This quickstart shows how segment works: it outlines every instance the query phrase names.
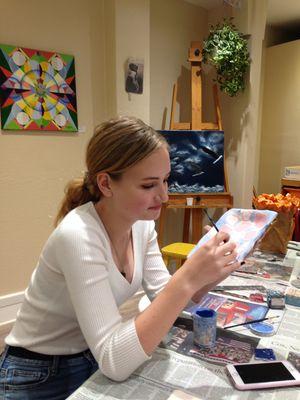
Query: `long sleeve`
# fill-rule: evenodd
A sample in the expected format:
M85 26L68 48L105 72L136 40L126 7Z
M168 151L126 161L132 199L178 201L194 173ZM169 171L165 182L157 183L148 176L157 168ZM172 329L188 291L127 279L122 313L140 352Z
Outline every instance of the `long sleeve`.
M152 301L155 297L165 286L170 279L170 275L166 267L164 262L158 245L157 238L157 234L155 230L155 225L153 221L150 222L149 225L148 239L147 246L145 253L144 265L143 282L143 287L148 297Z
M25 297L13 329L6 339L6 344L22 347L45 354L57 355L62 354L73 354L90 348L103 374L114 380L124 380L149 357L142 348L137 333L134 319L123 321L118 308L143 285L149 296L153 299L165 285L170 277L165 267L158 248L153 221L138 221L132 227L134 250L134 272L131 284L121 275L113 260L108 236L92 202L90 202L71 211L51 234L43 249L36 268L33 272L29 286L25 292Z
M149 226L149 236L147 248L145 253L144 268L143 283L143 287L151 302L155 298L158 293L165 287L171 276L165 265L158 245L157 238L157 234L155 230L155 225L153 221ZM185 307L187 309L195 305L195 304L191 299Z
M25 292L24 300L12 330L5 340L7 344L26 348L32 351L53 355L66 354L73 354L90 348L102 372L113 380L124 380L149 357L144 351L137 335L134 319L123 322L118 308L139 289L142 283L144 253L149 221L137 222L138 228L133 227L135 246L135 270L133 279L130 284L120 273L113 261L108 237L104 227L96 212L93 203L88 203L70 212L50 236L43 249L36 268L33 272L29 286Z
M99 229L90 227L85 236L80 229L75 230L72 228L68 230L64 229L59 239L60 246L56 246L56 254L57 260L63 260L61 267L66 280L67 287L76 315L79 325L87 343L99 365L100 369L105 375L114 380L124 380L139 366L149 358L141 346L136 332L134 319L122 323L121 318L111 286L107 269L110 267L105 246L105 240L99 233Z

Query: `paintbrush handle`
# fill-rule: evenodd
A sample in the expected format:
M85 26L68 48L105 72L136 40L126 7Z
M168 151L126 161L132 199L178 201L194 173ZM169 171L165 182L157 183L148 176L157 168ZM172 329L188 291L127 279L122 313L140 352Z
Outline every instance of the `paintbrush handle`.
M249 321L243 323L227 326L226 326L222 329L227 329L240 326L251 324L253 323L260 322L267 320L274 319L272 318L276 318L279 316L275 316L271 317L268 317L255 320Z
M215 223L209 215L206 209L205 208L203 209L207 217L213 226L216 230L218 233L219 231L219 230Z

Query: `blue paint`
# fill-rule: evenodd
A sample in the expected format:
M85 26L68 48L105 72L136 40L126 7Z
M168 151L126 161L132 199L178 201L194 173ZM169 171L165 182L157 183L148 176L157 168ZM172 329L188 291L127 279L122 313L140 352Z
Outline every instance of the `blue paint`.
M214 310L206 309L208 310L200 310L196 311L196 314L199 316L203 318L210 318L214 317L215 314Z
M270 336L274 334L275 332L273 325L267 323L261 322L256 322L258 323L249 324L248 326L250 330L254 333L258 335L265 336Z

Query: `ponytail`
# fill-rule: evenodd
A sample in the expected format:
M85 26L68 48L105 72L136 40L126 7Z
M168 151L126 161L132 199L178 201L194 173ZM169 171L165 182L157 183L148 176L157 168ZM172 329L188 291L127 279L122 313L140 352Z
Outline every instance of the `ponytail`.
M54 225L57 226L59 222L63 219L65 215L75 208L86 203L90 201L97 202L100 198L100 190L95 190L94 186L90 184L88 174L86 173L84 178L80 178L72 180L66 185L65 190L65 195L61 204L57 215L55 219Z
M86 152L86 162L87 172L83 178L77 179L72 181L66 186L64 198L55 221L55 227L63 217L69 212L76 207L91 201L95 203L100 200L101 194L97 184L97 174L100 172L105 172L109 174L111 179L118 180L124 172L162 146L168 146L164 137L142 121L136 118L123 116L108 121L96 127L93 135L88 144Z

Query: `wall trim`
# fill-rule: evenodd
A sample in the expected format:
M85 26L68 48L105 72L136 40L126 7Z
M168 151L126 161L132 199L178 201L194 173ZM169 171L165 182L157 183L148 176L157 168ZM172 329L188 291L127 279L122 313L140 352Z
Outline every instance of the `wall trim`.
M11 320L13 321L9 321L0 324L0 351L1 349L1 336L4 335L6 336L11 330L15 321L16 320Z
M6 326L7 324L11 324L15 319L18 311L23 301L24 297L24 291L20 292L17 292L8 294L0 297L0 327Z

